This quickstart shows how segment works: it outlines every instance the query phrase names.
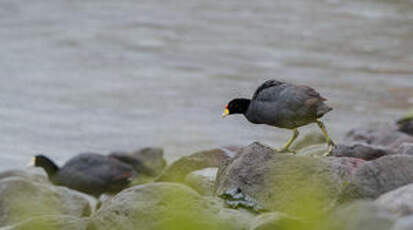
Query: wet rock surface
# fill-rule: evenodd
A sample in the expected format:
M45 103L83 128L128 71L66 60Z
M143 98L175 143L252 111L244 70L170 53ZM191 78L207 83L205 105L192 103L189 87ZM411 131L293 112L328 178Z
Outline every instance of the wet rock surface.
M350 157L359 158L365 160L372 160L388 155L392 155L396 154L396 152L390 149L384 147L363 143L353 143L351 144L340 144L335 147L332 152L332 156L339 157Z
M287 215L282 213L272 212L268 213L262 214L255 218L249 230L270 230L285 229L286 226L293 226L299 229L304 226L304 223L298 219Z
M334 204L337 197L344 185L350 178L353 171L362 165L363 161L351 158L319 158L300 156L295 156L287 154L274 152L271 148L265 146L259 143L253 143L239 151L232 161L226 164L219 170L217 180L217 194L220 196L228 196L232 194L236 191L236 197L232 197L231 202L232 206L237 199L242 204L246 202L250 205L256 203L252 208L257 211L262 209L275 211L290 212L294 213L292 205L293 201L304 199L304 193L316 200L321 209L329 208Z
M144 185L136 186L128 189L120 193L108 202L104 203L100 210L91 218L91 222L88 229L92 230L115 229L138 229L142 230L169 229L232 229L236 230L243 229L248 229L250 222L253 218L252 214L242 211L224 208L219 200L206 198L201 196L195 191L186 185L173 183L152 183Z
M8 225L20 222L33 217L45 215L54 215L58 214L79 217L89 216L93 209L93 205L90 200L94 199L85 195L67 188L55 186L47 182L41 183L27 179L31 177L30 175L19 176L15 173L9 173L9 175L14 174L11 176L3 177L0 181L0 226Z
M379 159L367 162L357 169L351 178L351 179L344 190L340 199L343 201L354 199L367 198L372 198L374 199L383 194L390 191L413 182L413 156L403 155L395 155L391 156L380 157Z

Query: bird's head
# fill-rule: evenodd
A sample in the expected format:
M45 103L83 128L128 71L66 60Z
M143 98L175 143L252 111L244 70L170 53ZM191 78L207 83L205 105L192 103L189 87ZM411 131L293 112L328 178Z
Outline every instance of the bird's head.
M250 102L250 99L241 98L237 98L232 100L225 106L224 114L223 112L222 117L224 117L228 116L232 114L244 114L247 110L249 106Z

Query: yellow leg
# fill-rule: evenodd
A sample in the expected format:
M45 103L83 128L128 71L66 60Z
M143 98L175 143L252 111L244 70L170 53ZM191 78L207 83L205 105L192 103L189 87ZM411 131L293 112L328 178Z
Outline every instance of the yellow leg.
M317 119L317 124L323 133L325 137L327 143L329 147L329 149L326 153L325 156L328 156L331 152L331 151L335 145L334 141L330 138L327 132L326 128L324 124L321 120Z
M295 129L297 128L293 129L293 135L288 141L282 148L277 150L279 152L285 152L289 151L288 149L297 137L298 137L299 133L297 129Z

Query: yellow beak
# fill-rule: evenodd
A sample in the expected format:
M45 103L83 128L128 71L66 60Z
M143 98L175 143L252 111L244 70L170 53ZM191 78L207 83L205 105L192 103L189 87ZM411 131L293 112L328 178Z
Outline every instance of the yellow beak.
M222 118L224 118L229 115L229 110L227 109L226 108L223 114L222 113Z

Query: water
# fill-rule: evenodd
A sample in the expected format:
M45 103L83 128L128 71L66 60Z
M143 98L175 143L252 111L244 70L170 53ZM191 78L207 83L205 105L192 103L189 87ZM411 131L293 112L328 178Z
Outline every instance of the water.
M245 145L255 140L277 147L289 138L290 131L250 124L240 116L233 116L223 120L220 116L225 104L234 97L249 97L264 79L275 78L312 86L328 99L334 110L325 117L326 124L335 139L340 139L350 128L373 122L392 122L413 105L413 2L408 0L315 0L249 1L229 0L225 1L131 0L0 0L0 7L0 147L0 170L24 166L34 153L44 153L61 162L80 152L91 151L105 153L115 150L129 150L152 145L164 147L169 161L198 150L233 144ZM314 125L303 129L303 133L318 131Z

